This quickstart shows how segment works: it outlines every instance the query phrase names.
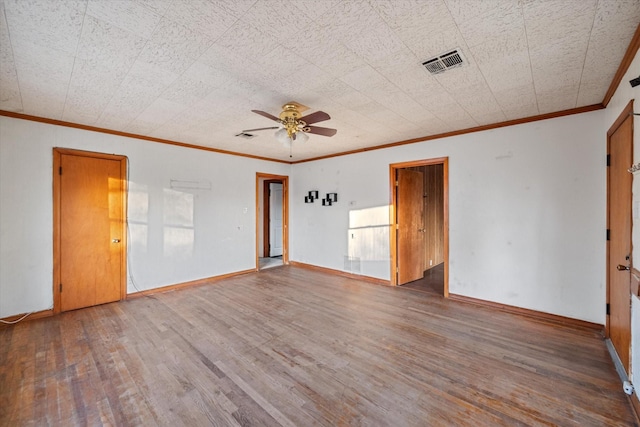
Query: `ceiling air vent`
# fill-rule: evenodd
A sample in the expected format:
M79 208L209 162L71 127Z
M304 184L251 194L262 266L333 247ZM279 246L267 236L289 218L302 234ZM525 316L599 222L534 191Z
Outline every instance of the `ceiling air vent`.
M457 49L441 55L430 59L421 64L432 74L438 74L452 68L458 67L464 64L465 61L463 56L459 49Z
M239 132L241 133L234 135L237 137L239 137L245 139L251 139L255 137L256 137L256 135L244 132Z

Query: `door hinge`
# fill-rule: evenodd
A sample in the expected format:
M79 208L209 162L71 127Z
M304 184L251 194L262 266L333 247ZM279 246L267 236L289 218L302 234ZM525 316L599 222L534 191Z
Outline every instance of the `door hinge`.
M610 166L611 164L611 155L609 154L607 154L606 161L606 166Z
M606 240L609 241L610 239L610 229L607 229L606 232Z
M610 303L607 303L606 306L606 315L610 315Z
M396 268L396 273L399 274L399 267Z
M59 175L62 175L62 168L60 165L59 170Z
M396 188L399 184L399 182L397 179L395 182Z
M60 282L59 287L59 292L62 292L62 285Z

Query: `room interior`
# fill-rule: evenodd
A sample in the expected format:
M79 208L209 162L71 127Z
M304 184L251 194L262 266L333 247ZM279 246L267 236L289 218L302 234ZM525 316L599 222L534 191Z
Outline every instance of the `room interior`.
M17 422L57 416L29 407L35 396L49 395L59 374L70 384L72 409L58 409L57 420L135 423L134 417L159 424L199 422L202 411L147 390L133 393L146 403L138 407L116 391L138 373L151 391L155 380L144 364L160 368L159 380L173 384L176 396L196 389L208 414L223 424L243 424L244 408L268 425L357 424L404 412L406 424L418 424L431 414L431 424L465 424L465 408L487 423L566 422L584 409L584 425L610 422L616 416L586 395L606 396L621 425L634 422L640 403L633 389L640 360L639 256L630 249L639 245L638 212L640 188L635 180L637 116L640 32L640 2L629 0L558 1L252 1L2 1L0 7L0 314L0 327L2 383L17 385L19 375L37 375L38 365L53 369L45 388L23 383L20 393L0 392L9 402L0 418ZM121 226L107 243L120 247L113 292L98 303L68 302L66 247L83 246L69 237L65 218L70 183L84 180L66 174L77 157L92 165L111 163L110 214L122 213ZM421 173L422 201L418 239L424 250L412 264L424 278L443 278L438 292L411 289L418 281L400 284L405 262L398 211L397 169ZM620 123L628 123L632 150L625 164L612 163L628 182L628 259L610 260L611 175L606 160ZM451 372L427 380L430 367L416 362L421 355L442 356L447 341L488 363L484 374L469 358L455 361L469 383L457 384ZM579 390L582 402L548 399L569 412L523 403L527 394L554 393L539 378L522 376L517 367L562 378L556 391ZM610 298L610 283L618 272L627 282L630 309L622 319ZM156 352L164 344L174 363L186 354L200 360L190 363L189 384ZM501 360L511 376L534 382L522 390L483 382L499 376ZM81 396L99 377L109 386L95 410ZM282 181L281 207L273 211L267 208L264 183ZM119 384L105 380L107 365L131 367ZM82 355L106 352L82 378ZM70 354L55 353L56 343L81 342ZM629 337L622 351L615 344L618 323ZM572 354L558 343L569 340L585 354ZM437 318L448 318L454 336L441 330ZM82 329L101 337L82 346ZM407 399L402 401L381 391L383 383ZM261 268L260 260L274 257L278 268ZM467 401L463 385L482 391ZM288 337L311 348L308 353L287 342ZM132 353L154 355L141 365ZM466 333L456 316L468 323L476 338ZM535 348L536 362L527 358L527 344ZM421 338L443 345L428 349ZM220 393L203 394L214 382ZM387 367L396 356L406 365ZM379 377L364 374L383 367ZM270 244L283 250L267 254ZM541 362L556 351L551 364Z

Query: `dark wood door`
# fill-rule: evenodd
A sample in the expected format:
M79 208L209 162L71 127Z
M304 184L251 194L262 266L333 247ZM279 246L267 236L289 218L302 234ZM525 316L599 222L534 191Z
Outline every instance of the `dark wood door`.
M397 244L398 286L422 278L424 271L423 267L425 250L423 200L424 188L423 173L405 169L397 169Z
M626 119L609 131L608 146L610 161L608 169L608 224L609 232L607 270L607 288L609 308L609 314L607 320L608 335L626 371L630 374L630 309L631 301L630 290L631 274L629 269L631 265L632 185L632 175L626 170L633 164L633 149L632 132L633 117L627 115Z
M123 179L120 161L79 155L62 154L60 161L60 290L61 311L65 311L120 300L122 291L122 258L125 252L123 246Z

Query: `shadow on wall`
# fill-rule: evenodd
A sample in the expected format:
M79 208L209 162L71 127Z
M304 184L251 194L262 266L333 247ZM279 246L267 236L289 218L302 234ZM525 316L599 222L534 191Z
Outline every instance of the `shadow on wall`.
M132 251L146 254L148 250L149 228L148 222L149 220L149 195L147 186L130 182L129 184L127 214L129 237L129 244Z
M380 206L349 211L348 248L348 254L345 258L344 270L356 274L360 274L372 277L388 279L390 266L389 231L390 227L389 218L389 205Z
M149 231L149 217L150 195L147 186L131 182L128 196L128 221L130 245L133 252L147 254L149 247L154 247L161 242L162 253L165 258L188 258L192 256L194 251L195 235L194 221L195 211L195 195L190 192L167 188L162 189L162 236Z
M195 199L194 194L165 188L163 191L164 195L163 214L163 253L166 258L187 258L192 256L194 251L195 232L194 225L194 203Z

